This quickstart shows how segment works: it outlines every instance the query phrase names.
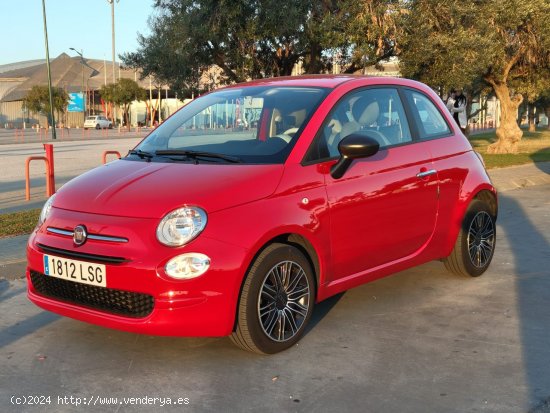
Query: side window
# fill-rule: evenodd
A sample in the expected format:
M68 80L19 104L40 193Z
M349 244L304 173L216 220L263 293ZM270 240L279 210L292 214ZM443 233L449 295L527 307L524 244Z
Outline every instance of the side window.
M412 140L406 116L397 89L384 87L363 89L347 95L337 103L325 120L322 127L306 157L306 161L310 162L320 159L331 158L339 155L338 148L339 142L347 136L353 134L363 134L377 140L382 148L408 142Z
M423 94L409 90L405 90L410 104L413 110L414 115L421 130L421 139L429 139L441 136L445 136L451 133L450 129L443 116L431 100Z

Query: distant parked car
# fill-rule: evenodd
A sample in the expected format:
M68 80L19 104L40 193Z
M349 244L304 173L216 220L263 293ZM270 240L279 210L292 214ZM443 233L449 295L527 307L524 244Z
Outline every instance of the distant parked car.
M112 129L113 125L111 121L105 117L103 116L88 116L85 121L84 124L84 129L86 130L89 128L101 129L105 129L107 128Z
M90 171L66 184L46 202L37 225L28 242L28 296L35 304L59 314L106 327L140 333L181 336L230 336L237 346L258 353L276 353L294 345L303 335L316 303L354 287L432 260L442 260L450 272L469 277L479 277L489 266L495 250L497 195L480 159L438 96L427 85L404 79L339 76L301 76L292 78L266 79L220 89L193 100L155 129L125 157ZM258 111L258 129L214 127L251 109ZM401 308L405 318L411 308Z

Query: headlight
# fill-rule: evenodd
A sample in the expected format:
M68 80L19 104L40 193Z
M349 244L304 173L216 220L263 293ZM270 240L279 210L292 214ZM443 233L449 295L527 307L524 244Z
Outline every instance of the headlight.
M210 259L206 255L198 253L186 253L173 258L166 264L165 269L166 274L175 279L191 279L199 276L205 273L208 269L210 265Z
M162 219L157 228L156 234L158 239L162 244L173 247L181 246L191 241L202 232L206 225L207 221L207 216L205 211L197 207L184 207L175 210L169 213Z
M48 217L52 207L53 201L55 197L55 193L47 200L42 209L41 213L39 217L38 226L42 225Z

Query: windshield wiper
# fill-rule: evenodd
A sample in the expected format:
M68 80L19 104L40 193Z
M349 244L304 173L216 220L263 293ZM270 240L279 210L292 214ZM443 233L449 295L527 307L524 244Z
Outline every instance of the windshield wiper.
M210 152L201 151L185 150L157 150L154 155L163 156L183 156L194 159L198 157L215 158L224 160L233 163L241 163L242 161L240 158L233 156L221 154Z
M155 155L149 152L147 152L143 151L139 149L137 150L131 150L127 153L130 155L136 155L140 157L142 159L146 159L148 163Z

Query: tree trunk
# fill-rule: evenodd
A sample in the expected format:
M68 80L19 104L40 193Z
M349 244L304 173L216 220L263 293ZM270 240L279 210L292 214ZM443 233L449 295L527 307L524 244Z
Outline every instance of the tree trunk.
M526 119L527 117L528 110L526 102L518 107L518 110L517 123L520 128L525 115Z
M127 103L124 107L124 111L126 124L128 132L132 131L131 130L131 127L129 119L129 111L130 105L128 104Z
M307 64L306 74L317 74L321 73L322 66L321 59L321 53L322 51L320 45L316 42L312 41L310 45L309 56L309 61L306 62Z
M161 87L159 87L158 90L158 101L159 101L158 105L159 123L159 124L163 121L162 116L162 94Z
M496 130L497 140L487 148L487 154L496 154L517 153L518 149L518 144L522 137L523 133L516 121L518 107L522 103L523 99L522 95L517 95L511 98L508 86L502 82L498 82L493 79L488 79L494 90L496 95L500 102L501 112L500 124Z

